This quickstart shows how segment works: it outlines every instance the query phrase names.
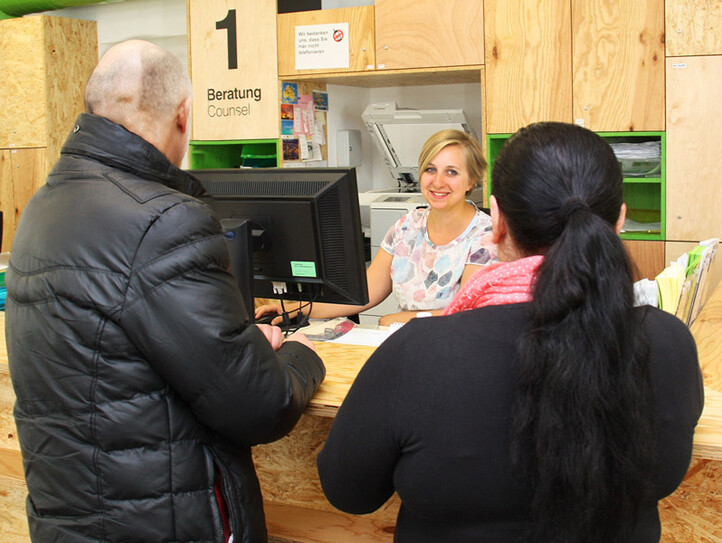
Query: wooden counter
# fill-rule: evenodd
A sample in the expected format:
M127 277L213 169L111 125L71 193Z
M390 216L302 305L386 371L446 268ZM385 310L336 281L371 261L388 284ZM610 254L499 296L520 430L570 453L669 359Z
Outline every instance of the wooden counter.
M358 372L374 349L370 347L320 343L316 346L327 367L327 376L298 425L289 436L275 443L254 448L254 456L266 503L267 522L272 541L283 542L324 543L391 542L399 503L397 496L374 514L362 516L346 515L335 510L324 498L316 470L315 459L322 446L336 412ZM663 527L662 543L719 543L722 539L722 528L719 517L722 506L722 284L719 284L691 329L697 343L705 382L705 407L695 435L693 460L685 480L673 495L659 503ZM12 414L14 398L9 376L5 342L0 340L0 531L4 543L25 543L29 541L24 502L25 491L21 459ZM0 311L0 326L4 331L4 313Z
M355 378L363 365L374 351L375 347L337 344L324 342L318 342L316 345L319 356L323 359L327 369L326 378L311 401L307 413L315 415L334 417Z
M690 328L696 342L705 385L705 404L702 416L696 428L693 453L696 457L722 460L722 283L721 281L705 304L703 309Z
M322 446L334 415L358 372L374 349L370 347L318 343L317 348L327 367L327 377L295 430L285 440L255 448L254 454L264 494L270 533L284 541L336 543L340 541L391 542L399 502L396 496L377 512L362 517L346 515L335 510L324 498L316 470L315 459ZM705 406L695 434L692 463L684 482L673 495L662 501L659 507L663 525L662 543L685 543L689 542L718 543L722 540L722 528L718 519L722 506L722 282L715 290L691 329L697 343L705 384Z

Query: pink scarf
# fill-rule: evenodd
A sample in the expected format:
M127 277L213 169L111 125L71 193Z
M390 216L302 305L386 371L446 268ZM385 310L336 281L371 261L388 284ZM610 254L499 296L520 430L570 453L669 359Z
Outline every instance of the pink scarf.
M466 310L492 305L500 305L525 302L531 300L531 283L535 273L544 258L540 255L536 255L509 262L504 262L481 267L466 283L446 308L443 315L447 315Z

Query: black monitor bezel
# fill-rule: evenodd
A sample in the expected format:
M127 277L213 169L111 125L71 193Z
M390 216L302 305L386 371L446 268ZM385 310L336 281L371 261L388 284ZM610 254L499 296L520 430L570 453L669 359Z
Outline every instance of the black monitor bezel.
M264 229L266 240L256 239L254 243L267 245L255 254L252 287L248 289L255 297L346 304L363 306L368 303L368 289L366 281L364 249L355 168L257 168L253 169L231 169L189 170L209 192L202 199L208 203L222 222L245 220L250 222L257 235ZM278 242L279 232L272 231L277 224L271 216L285 206L292 213L301 213L305 216L298 222L299 227L312 234L318 277L301 277L288 273L269 275L259 272L260 260L274 249L274 235ZM285 292L275 291L274 283L286 284ZM249 279L240 277L241 285ZM283 228L288 232L289 228L287 224Z

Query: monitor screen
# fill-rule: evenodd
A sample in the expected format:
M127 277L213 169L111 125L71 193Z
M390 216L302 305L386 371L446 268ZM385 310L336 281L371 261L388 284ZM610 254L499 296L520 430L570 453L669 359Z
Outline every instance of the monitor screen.
M231 266L252 315L252 301L246 300L246 296L320 302L365 305L368 301L364 252L355 169L339 168L260 168L256 169L227 169L191 170L210 195L204 199L214 210L226 229L230 253L234 262ZM249 274L248 259L252 257L252 280L243 276Z

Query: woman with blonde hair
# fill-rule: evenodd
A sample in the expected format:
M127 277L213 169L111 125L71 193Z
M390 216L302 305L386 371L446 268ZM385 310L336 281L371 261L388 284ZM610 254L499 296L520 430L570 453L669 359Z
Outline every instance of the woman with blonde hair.
M367 271L369 302L366 306L327 304L313 304L310 311L311 318L328 318L353 315L377 305L393 292L401 311L380 318L379 324L387 325L393 322L406 322L422 311L440 315L461 286L482 265L490 263L493 257L493 246L484 235L490 233L491 219L466 198L481 181L487 166L479 143L464 132L457 130L443 130L432 135L423 146L419 160L419 181L420 189L428 205L410 212L399 219L388 231ZM255 317L282 312L281 305L272 304L258 307Z

